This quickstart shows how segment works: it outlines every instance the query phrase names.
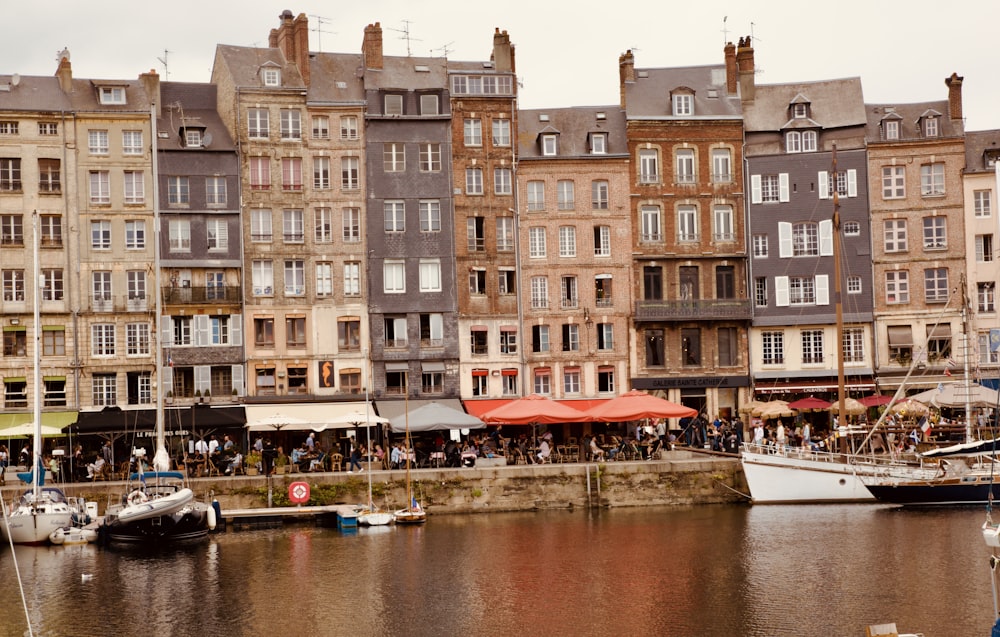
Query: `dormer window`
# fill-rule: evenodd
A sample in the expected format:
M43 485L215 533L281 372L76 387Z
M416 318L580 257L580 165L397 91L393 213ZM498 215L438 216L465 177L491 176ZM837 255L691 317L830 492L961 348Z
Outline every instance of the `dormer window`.
M439 96L434 94L425 94L420 96L421 115L436 115L440 114L439 105Z
M607 154L607 133L590 133L590 148L591 154Z
M403 115L403 96L396 94L390 94L384 96L384 104L385 108L384 113L387 115Z
M198 148L203 146L203 133L202 129L192 128L185 128L183 134L185 147L192 148Z
M673 112L673 116L688 116L693 115L693 95L686 93L676 94L672 96Z
M542 136L542 153L546 156L553 156L557 155L558 146L557 145L558 136L554 134L547 134Z
M887 140L898 140L900 137L900 131L899 120L883 120L884 138Z
M786 153L816 152L817 148L817 135L816 131L789 131L786 135Z
M792 114L793 118L799 119L808 117L808 108L807 104L803 103L797 103L792 105Z
M121 105L127 104L126 103L125 87L100 87L99 92L100 104Z
M266 67L261 69L261 76L264 86L275 87L281 85L281 72L279 68L275 67Z
M938 137L939 135L938 118L934 117L929 117L923 119L924 133L924 137Z
M994 168L997 162L998 158L1000 158L1000 152L991 150L984 153L984 163L986 168Z

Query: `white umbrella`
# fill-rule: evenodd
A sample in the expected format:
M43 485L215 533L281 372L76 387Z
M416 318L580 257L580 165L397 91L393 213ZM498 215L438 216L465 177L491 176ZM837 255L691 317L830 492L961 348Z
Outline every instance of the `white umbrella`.
M278 413L252 421L247 424L247 431L269 431L292 430L304 430L313 428L314 424L306 420L283 414Z

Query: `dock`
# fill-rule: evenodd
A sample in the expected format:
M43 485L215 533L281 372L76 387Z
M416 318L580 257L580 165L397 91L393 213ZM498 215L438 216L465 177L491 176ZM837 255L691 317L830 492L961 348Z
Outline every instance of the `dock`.
M335 526L339 528L355 528L357 524L357 512L354 505L338 504L337 505L273 507L263 508L235 509L224 509L220 511L219 530L232 531L249 530L269 528L279 528L288 523L301 523L310 521L321 526Z

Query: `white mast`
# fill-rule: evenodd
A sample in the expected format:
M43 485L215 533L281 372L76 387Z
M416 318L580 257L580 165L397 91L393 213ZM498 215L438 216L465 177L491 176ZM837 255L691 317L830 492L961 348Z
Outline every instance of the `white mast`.
M155 314L154 319L154 331L156 380L155 403L156 407L155 424L155 453L153 459L153 468L157 471L168 471L170 467L170 459L165 446L163 394L167 390L163 386L163 358L160 320L162 312L162 299L160 253L161 228L159 211L158 160L157 124L156 120L157 104L152 102L150 108L151 151L152 167L153 229Z
M32 458L32 488L36 503L39 496L42 476L38 466L42 463L41 410L41 339L40 310L40 295L43 288L43 284L39 269L39 217L36 209L32 214L32 277L34 289L32 290L34 343L33 354L33 414L34 424Z

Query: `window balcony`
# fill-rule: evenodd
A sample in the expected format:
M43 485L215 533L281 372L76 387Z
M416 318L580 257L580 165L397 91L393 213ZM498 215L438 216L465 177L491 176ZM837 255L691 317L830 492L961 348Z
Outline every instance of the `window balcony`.
M676 321L705 320L751 320L751 306L749 300L739 299L708 299L706 300L687 300L667 301L663 300L649 301L637 301L635 308L635 321Z
M170 304L239 303L241 300L242 290L241 286L180 287L162 287L163 304Z

